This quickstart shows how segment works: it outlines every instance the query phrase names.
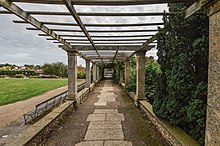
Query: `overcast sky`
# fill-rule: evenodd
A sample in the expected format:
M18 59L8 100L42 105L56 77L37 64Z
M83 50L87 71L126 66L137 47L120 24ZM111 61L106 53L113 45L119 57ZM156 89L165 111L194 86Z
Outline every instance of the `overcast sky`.
M16 24L11 21L14 20L19 20L21 19L14 15L6 15L0 14L0 63L9 63L18 65L31 64L38 64L42 65L46 62L50 63L59 61L67 64L67 57L66 52L61 49L57 47L57 44L53 44L52 41L46 41L45 37L40 37L37 35L41 31L29 31L24 28L28 27L32 27L27 24ZM129 12L162 12L168 9L166 4L162 4L158 5L152 5L130 6L107 6L76 6L77 12L114 12L118 13ZM155 17L92 17L85 17L80 17L84 23L141 23L158 22L162 22L162 17L159 16ZM15 3L25 10L40 11L68 11L64 6L56 5L39 5ZM64 22L75 22L72 17L66 16L33 16L41 21ZM155 29L158 27L154 26L155 27L135 27L113 28L104 28L109 30L122 29ZM156 48L151 51L147 52L147 55L152 56L156 56ZM80 64L84 66L85 64L84 60L79 58L77 64L80 65ZM49 28L62 28L57 26L49 26ZM90 27L86 29L105 29L103 28L94 28ZM107 33L97 34L100 35L112 35ZM74 29L69 27L65 27L65 29ZM137 34L147 34L145 33L141 32ZM127 35L135 33L125 33ZM90 33L91 36L95 34ZM82 34L80 33L73 33L76 34ZM4 10L1 7L0 10ZM64 34L70 34L69 32Z

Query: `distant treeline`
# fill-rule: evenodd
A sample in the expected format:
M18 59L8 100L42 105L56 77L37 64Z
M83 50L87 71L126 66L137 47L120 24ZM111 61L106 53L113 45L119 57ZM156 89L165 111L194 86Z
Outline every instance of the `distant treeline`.
M23 71L9 70L0 70L0 75L16 76L14 75L18 74L22 74L28 76L37 75L36 71Z

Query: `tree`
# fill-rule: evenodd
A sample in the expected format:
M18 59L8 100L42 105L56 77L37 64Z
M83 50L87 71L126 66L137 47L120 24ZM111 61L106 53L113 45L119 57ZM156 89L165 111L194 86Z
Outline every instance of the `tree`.
M42 67L43 73L49 75L55 75L61 77L67 77L67 71L68 73L67 65L63 64L65 63L59 62L55 62L57 63L48 64L50 63L45 63Z
M158 76L157 92L156 92L153 104L153 110L156 115L168 121L172 124L179 126L188 133L202 145L204 144L205 122L206 111L207 87L208 56L208 18L205 14L193 16L186 20L184 18L185 13L180 13L185 10L191 3L185 4L169 4L169 8L170 12L179 12L179 15L170 16L164 18L165 25L163 29L161 29L157 37L158 47L158 62L161 66L162 73Z

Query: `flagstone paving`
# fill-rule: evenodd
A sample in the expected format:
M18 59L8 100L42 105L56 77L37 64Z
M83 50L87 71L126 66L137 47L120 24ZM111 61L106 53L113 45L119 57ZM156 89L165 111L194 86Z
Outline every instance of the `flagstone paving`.
M94 90L87 95L87 97L79 107L78 109L68 116L64 123L54 132L50 133L49 137L46 142L41 145L47 146L101 146L163 146L167 145L155 129L153 125L141 114L139 110L135 108L132 102L118 85L114 83L110 80L99 81Z
M89 114L86 121L90 121L89 126L84 139L85 141L79 143L74 146L85 145L98 145L107 146L105 145L113 146L122 146L120 145L132 146L132 142L124 141L124 135L121 122L125 120L124 115L123 113L119 113L117 107L114 109L110 109L106 108L100 109L95 109L93 113L94 114ZM98 97L98 102L94 103L94 106L101 105L101 103L106 103L106 104L102 106L106 106L108 102L116 102L116 97L117 97L113 90L113 87L105 87L109 85L108 84L104 84L104 86L100 92L101 93ZM122 141L117 141L120 140Z

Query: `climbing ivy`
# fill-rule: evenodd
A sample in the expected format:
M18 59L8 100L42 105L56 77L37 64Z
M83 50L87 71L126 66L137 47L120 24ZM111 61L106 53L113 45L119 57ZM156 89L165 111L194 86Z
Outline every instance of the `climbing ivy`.
M162 28L157 36L158 47L157 45L158 53L158 62L161 66L162 73L157 76L157 82L155 86L157 87L154 98L153 107L153 111L160 117L175 125L177 125L187 132L202 145L204 144L205 122L206 108L207 88L208 54L208 19L206 15L195 15L186 20L184 18L184 13L181 13L191 4L189 3L182 4L169 4L169 12L179 12L179 14L174 16L164 17L164 21L165 25L163 29Z

